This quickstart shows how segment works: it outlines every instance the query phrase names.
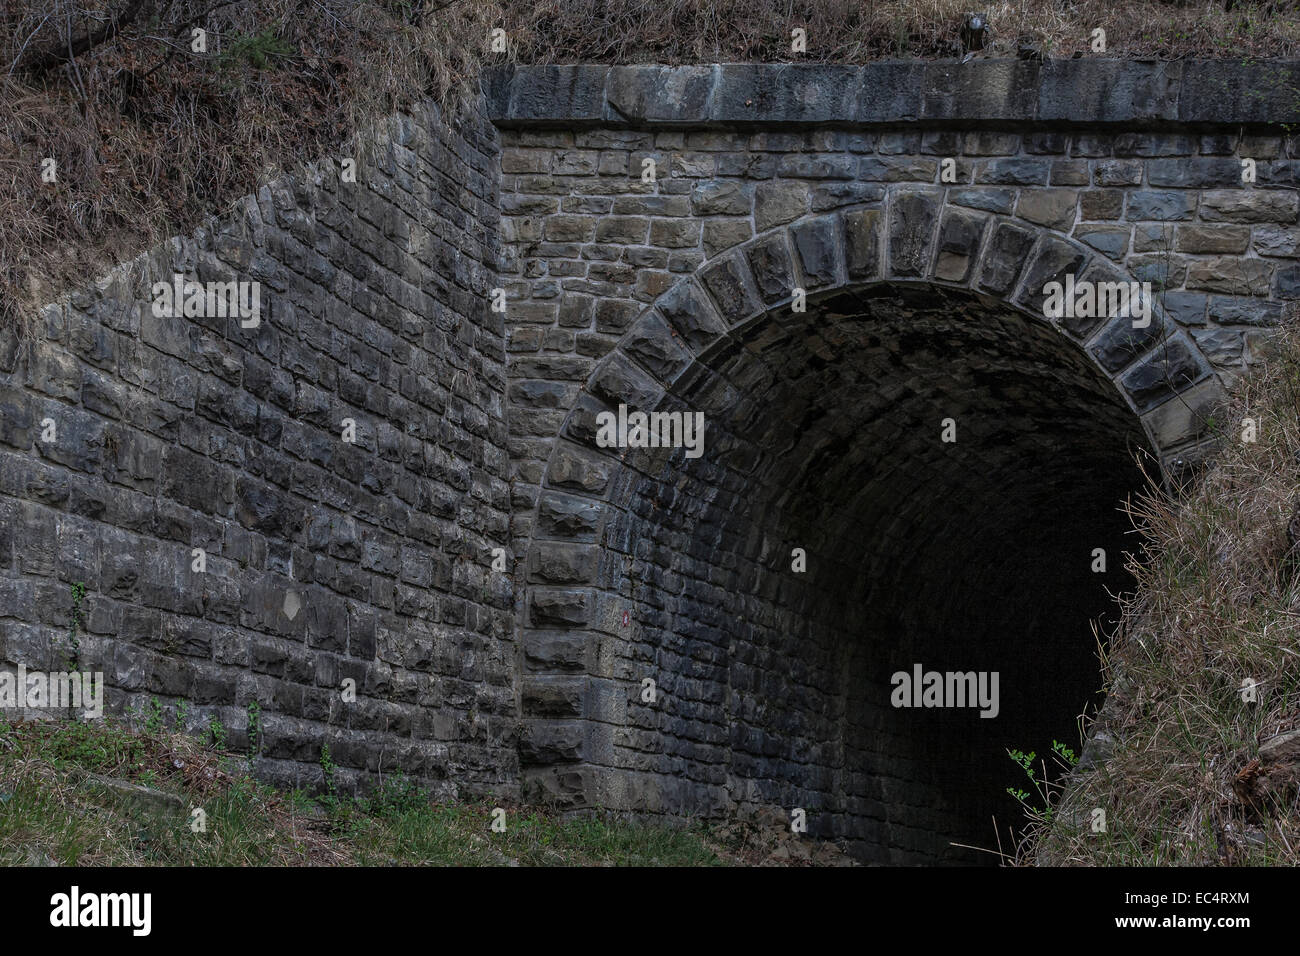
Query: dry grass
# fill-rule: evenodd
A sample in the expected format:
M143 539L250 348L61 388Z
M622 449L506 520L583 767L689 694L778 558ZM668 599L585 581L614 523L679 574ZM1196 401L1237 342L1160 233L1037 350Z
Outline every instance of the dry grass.
M1088 44L1094 27L1106 30L1106 56L1174 58L1193 57L1290 57L1300 52L1300 7L1292 0L1237 3L1227 12L1223 3L1135 0L1118 8L1112 0L1022 0L1015 2L973 3L968 0L926 0L759 2L752 0L535 0L505 3L508 29L521 60L616 62L861 61L880 58L961 56L960 25L971 12L981 12L990 26L993 41L983 55L1017 56L1021 38L1033 39L1048 56L1093 55ZM807 53L791 53L791 28L807 30Z
M1261 745L1300 726L1300 331L1293 326L1280 334L1265 364L1241 380L1230 407L1220 413L1221 450L1199 483L1180 500L1152 492L1132 510L1147 547L1147 560L1133 566L1138 590L1123 602L1124 620L1105 661L1110 698L1093 729L1113 741L1096 770L1079 774L1066 790L1050 827L1040 818L1020 856L1058 864L1115 865L1300 864L1300 756L1259 763ZM1105 809L1106 832L1092 832L1092 809ZM1242 441L1244 419L1257 422L1257 441ZM1246 701L1242 683L1254 681L1256 701Z
M34 309L65 287L84 284L163 238L191 229L273 173L338 146L375 119L430 96L450 106L477 81L480 51L463 37L486 34L488 21L498 16L493 4L462 1L439 13L416 13L411 3L344 0L249 0L215 4L208 0L154 0L116 34L67 63L32 67L76 38L92 35L132 8L132 0L31 0L6 5L0 16L0 185L0 320L30 326ZM190 52L190 30L196 22L207 29L207 53ZM41 177L44 160L56 160L54 183Z

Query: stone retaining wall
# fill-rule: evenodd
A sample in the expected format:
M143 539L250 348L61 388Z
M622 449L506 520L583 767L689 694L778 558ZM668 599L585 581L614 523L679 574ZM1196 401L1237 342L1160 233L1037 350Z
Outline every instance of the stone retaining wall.
M250 702L262 710L259 774L287 785L321 785L321 747L328 743L339 787L347 791L377 772L401 770L445 793L514 787L516 770L516 689L511 582L490 570L492 546L510 546L503 327L487 306L497 252L498 145L494 128L472 112L448 122L433 108L384 123L364 152L331 158L266 185L194 235L175 239L43 311L37 341L19 349L11 336L0 363L0 659L47 670L73 663L106 675L109 711L148 713L157 699L169 724L186 708L188 728L199 733L216 717L237 747L245 745ZM178 273L196 281L260 281L261 324L245 329L238 318L154 316L150 287ZM356 182L341 176L344 158L356 159ZM344 441L345 418L355 423L355 442ZM45 421L55 424L54 440L43 439Z

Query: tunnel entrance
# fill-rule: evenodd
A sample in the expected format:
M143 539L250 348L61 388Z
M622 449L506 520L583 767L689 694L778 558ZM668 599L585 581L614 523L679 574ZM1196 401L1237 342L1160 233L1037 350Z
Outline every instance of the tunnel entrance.
M928 284L884 283L810 300L807 315L778 309L738 330L679 377L660 409L703 410L708 424L701 458L648 450L622 475L605 537L611 556L603 574L638 623L613 649L623 677L655 673L666 696L654 745L636 759L691 786L725 789L728 802L806 808L812 834L843 839L861 860L883 863L989 863L995 859L951 844L994 847L994 816L1003 833L1022 816L1005 789L1024 784L1006 749L1047 752L1054 738L1078 748L1077 717L1101 687L1091 622L1110 613L1110 592L1126 587L1121 552L1135 546L1120 502L1144 483L1133 459L1148 446L1136 417L1089 358L1049 325L976 293ZM997 675L995 716L989 706L897 706L895 673L944 672ZM1104 550L1107 572L1093 572L1094 548Z

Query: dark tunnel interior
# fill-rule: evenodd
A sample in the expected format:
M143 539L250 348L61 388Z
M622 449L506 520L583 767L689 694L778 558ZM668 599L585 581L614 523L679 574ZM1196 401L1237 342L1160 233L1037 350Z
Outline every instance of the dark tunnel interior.
M696 722L714 717L724 748L671 739L659 756L662 768L706 788L722 778L733 801L808 808L810 832L845 840L853 854L869 862L980 864L997 858L952 844L991 848L1024 820L1007 787L1030 788L1006 750L1049 752L1054 739L1079 750L1078 715L1095 699L1101 683L1092 623L1111 614L1112 593L1128 588L1122 553L1137 546L1120 504L1145 483L1134 459L1147 448L1138 421L1086 355L1051 326L992 300L931 286L877 285L810 302L806 315L778 309L690 368L659 408L705 412L704 454L698 460L663 451L643 451L615 504L623 509L612 542L628 556L610 580L648 625L625 655L654 660L676 676L676 712ZM998 674L996 716L980 717L980 707L894 707L892 674L926 671ZM793 570L794 548L806 552L806 571ZM1097 548L1104 549L1107 571L1092 571ZM943 441L945 425L955 427L955 441Z

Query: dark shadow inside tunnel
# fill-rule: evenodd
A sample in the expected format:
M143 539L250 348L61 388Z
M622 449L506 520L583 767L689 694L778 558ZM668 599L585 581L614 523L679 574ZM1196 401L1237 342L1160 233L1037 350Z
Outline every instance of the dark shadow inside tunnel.
M881 284L810 302L806 315L779 309L753 323L683 374L659 408L705 413L704 455L648 450L632 455L614 502L621 509L606 542L622 557L607 568L611 585L634 606L641 629L620 654L655 664L676 717L711 728L705 743L669 733L657 766L702 788L724 786L731 802L805 808L812 834L842 839L863 860L885 863L991 863L996 858L952 844L993 848L995 816L1008 849L1007 827L1024 823L1007 787L1030 788L1006 750L1049 752L1054 739L1079 750L1077 716L1096 701L1100 680L1092 622L1111 613L1111 593L1127 588L1122 552L1136 547L1120 504L1144 483L1133 459L1148 447L1136 417L1085 353L1048 324L991 299L928 285ZM986 705L898 692L894 674L913 675L922 672L985 675ZM1094 572L1098 548L1107 571Z

